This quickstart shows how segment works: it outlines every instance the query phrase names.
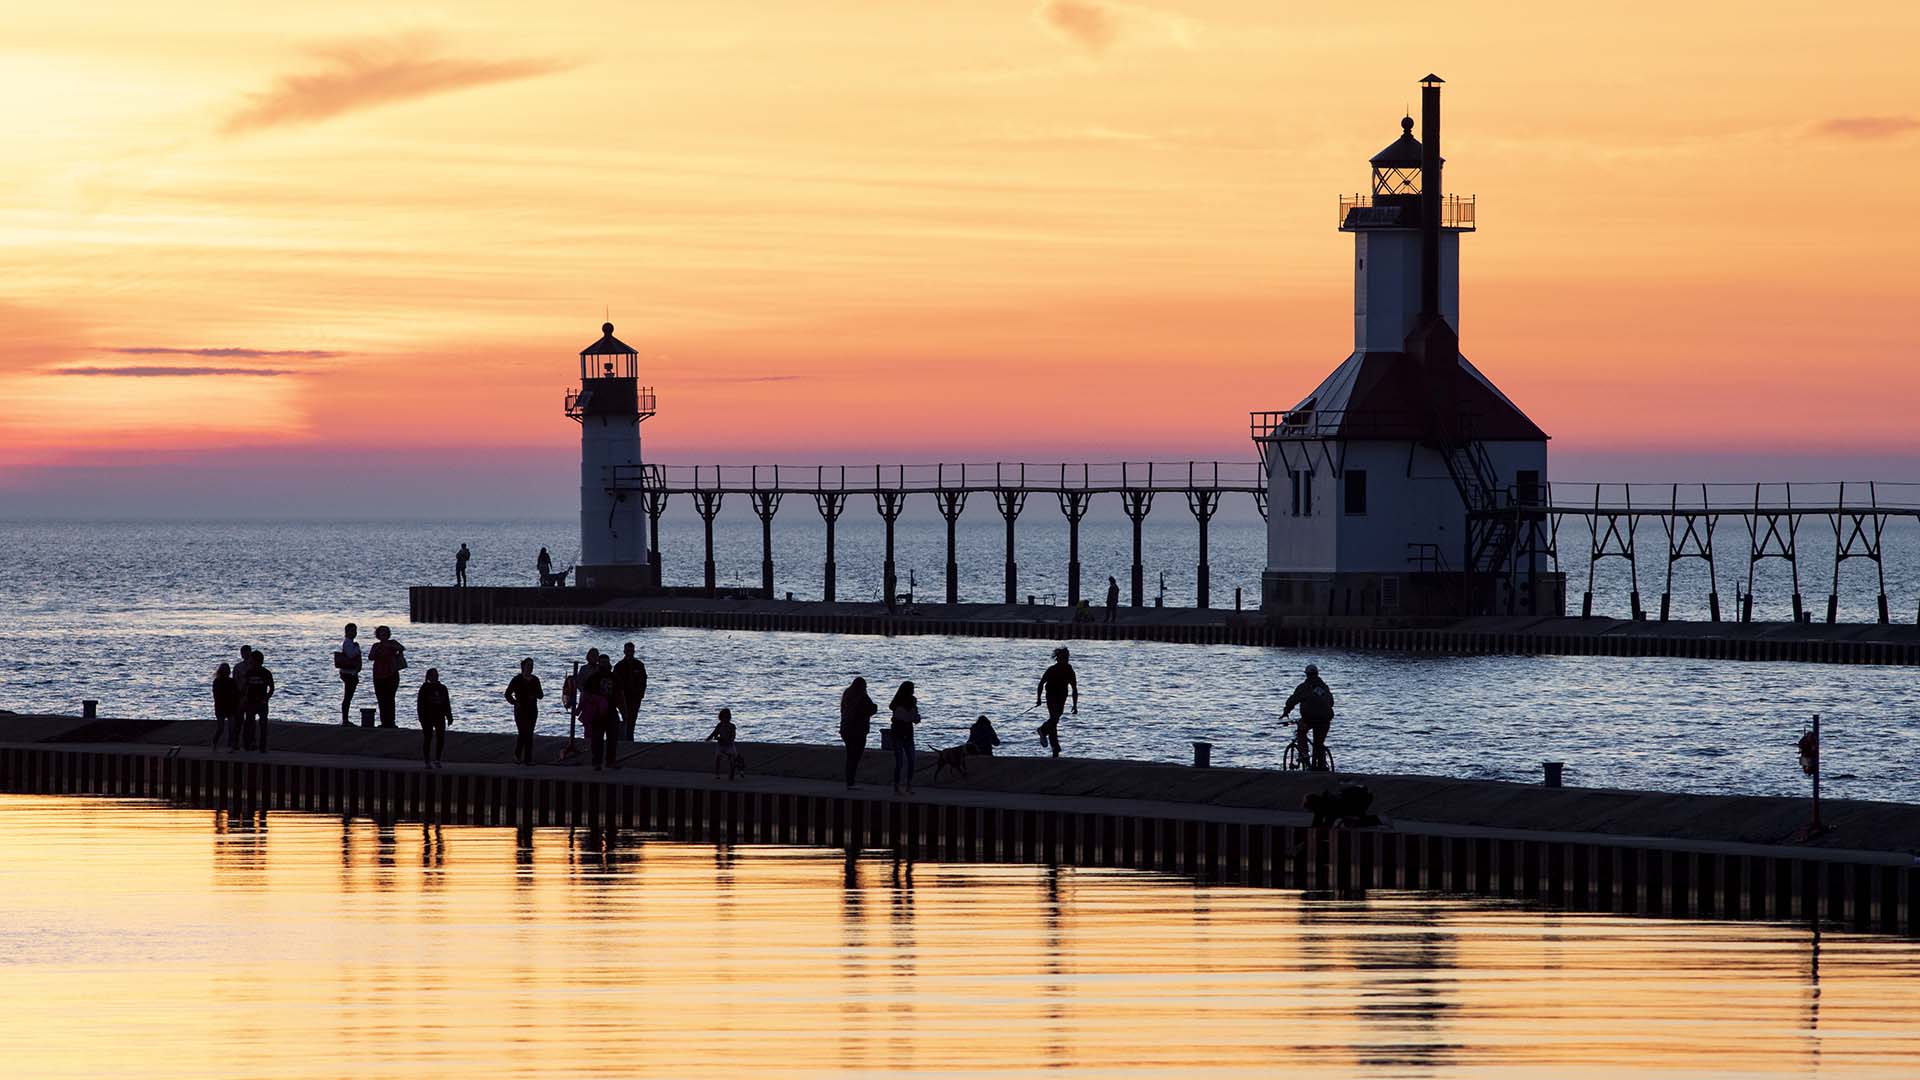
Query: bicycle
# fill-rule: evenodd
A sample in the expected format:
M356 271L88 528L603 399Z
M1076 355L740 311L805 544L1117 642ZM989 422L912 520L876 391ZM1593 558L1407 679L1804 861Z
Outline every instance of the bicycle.
M1282 770L1297 771L1303 769L1299 739L1288 740L1283 752ZM1333 752L1329 746L1321 745L1314 754L1315 760L1310 770L1331 773L1336 772Z

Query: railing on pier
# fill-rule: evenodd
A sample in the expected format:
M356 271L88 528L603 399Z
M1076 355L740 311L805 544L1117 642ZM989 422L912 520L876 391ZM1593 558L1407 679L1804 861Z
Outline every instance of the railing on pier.
M1186 461L1180 462L1048 463L1007 462L847 465L699 465L653 464L615 469L612 483L618 490L660 490L670 494L701 492L739 493L772 492L803 494L931 493L1016 490L1047 493L1148 491L1175 492L1202 490L1256 493L1265 490L1264 471L1259 462Z
M1376 203L1373 195L1358 193L1339 196L1338 227L1343 230L1374 228L1416 228L1420 225L1417 194L1412 198L1398 194L1390 194L1387 200ZM1477 195L1443 195L1441 207L1441 229L1459 231L1477 231Z

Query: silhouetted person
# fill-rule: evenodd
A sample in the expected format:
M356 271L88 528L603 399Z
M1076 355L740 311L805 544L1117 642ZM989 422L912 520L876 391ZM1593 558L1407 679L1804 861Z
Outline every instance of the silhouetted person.
M263 656L259 650L252 650L248 664L240 680L242 701L243 741L249 749L264 753L268 750L268 721L270 700L275 688L273 674L265 667Z
M345 626L342 644L334 655L334 663L343 685L343 695L341 705L341 716L343 725L351 726L351 705L356 692L363 665L362 651L357 641L357 624L349 623Z
M623 658L612 666L616 702L621 722L621 738L630 744L634 741L638 712L647 690L648 677L645 665L635 654L635 643L626 642Z
M406 666L404 646L392 638L390 629L383 625L375 629L376 642L368 652L379 713L380 726L384 728L396 727L396 704L401 672Z
M251 732L247 729L244 679L253 662L253 653L251 646L244 644L239 647L240 659L232 669L232 676L238 696L236 710L228 730L228 747L231 752L253 749Z
M580 716L587 733L591 764L596 772L604 767L618 768L618 719L613 700L615 692L612 671L604 656L596 650L590 650L587 664L580 674Z
M1321 678L1316 665L1310 663L1305 670L1305 677L1288 698L1281 715L1284 721L1297 705L1301 711L1295 738L1302 768L1317 771L1325 770L1325 748L1334 712L1334 699L1329 687Z
M525 657L520 664L520 673L511 680L505 691L505 699L513 705L517 734L515 746L515 762L521 765L533 765L533 739L538 717L538 701L545 696L540 681L533 673L534 661Z
M444 767L442 761L447 726L453 722L448 688L440 682L437 668L428 668L417 696L417 712L423 735L423 761L426 768Z
M1036 705L1045 700L1049 719L1036 730L1043 747L1050 747L1052 756L1061 756L1061 746L1058 735L1058 726L1070 693L1072 698L1073 712L1077 715L1078 698L1077 677L1069 661L1069 650L1063 646L1053 651L1054 661L1043 674L1036 689Z
M845 782L849 791L855 787L858 766L869 738L871 720L878 710L878 706L870 697L864 677L856 677L842 695L840 702L840 736L845 746Z
M536 560L536 564L539 574L540 584L544 586L550 584L550 577L552 569L552 559L547 547L541 547Z
M1106 622L1111 623L1116 622L1121 592L1116 578L1110 575L1106 599L1107 617Z
M467 586L467 565L471 558L471 553L467 545L463 542L455 555L456 586Z
M992 756L994 747L1001 745L1001 740L987 716L982 713L971 726L965 749L967 754L977 756Z
M889 734L893 758L893 791L895 795L913 795L911 784L915 765L914 727L922 721L913 682L909 680L902 683L890 702L891 720Z
M219 665L212 682L212 691L215 719L213 733L210 745L216 750L224 737L230 737L230 732L237 731L240 722L241 710L240 687L232 675L230 665L224 662Z
M716 779L720 778L722 767L726 769L727 779L734 780L743 767L744 760L737 747L737 729L732 719L730 709L722 708L718 714L716 726L704 741L715 741L717 745L714 767Z

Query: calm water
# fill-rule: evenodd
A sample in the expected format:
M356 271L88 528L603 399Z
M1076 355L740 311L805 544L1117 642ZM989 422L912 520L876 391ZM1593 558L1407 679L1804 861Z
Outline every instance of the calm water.
M105 800L0 795L0 966L9 1004L0 1014L0 1056L10 1077L256 1078L841 1075L1009 1076L1069 1068L1093 1076L1582 1077L1912 1076L1920 1048L1920 944L1778 926L1615 919L1395 892L1339 899L1279 891L1203 886L1136 872L901 863L888 856L765 847L718 848L623 836L609 853L587 832L382 826L284 813L246 817Z
M1787 664L1721 664L1669 659L1442 657L1087 642L1073 646L1084 689L1082 714L1065 729L1069 753L1186 761L1190 739L1210 738L1225 763L1274 764L1279 750L1277 713L1305 661L1318 661L1340 699L1334 742L1343 768L1534 780L1543 758L1568 761L1570 783L1679 790L1801 793L1790 744L1814 711L1826 718L1830 794L1920 801L1920 679L1910 670ZM464 540L475 549L474 583L524 581L532 551L547 543L563 566L572 558L566 522L497 523L0 524L1 709L75 712L80 698L100 698L107 714L176 717L203 713L211 669L246 641L264 650L281 684L277 716L318 721L337 716L338 685L329 662L342 622L391 623L410 650L409 690L427 666L438 666L453 689L458 728L511 730L500 691L521 656L532 655L555 688L564 662L593 646L616 649L622 637L566 627L408 626L404 587L450 577L450 552ZM749 741L833 740L837 690L858 672L880 687L914 677L937 741L959 741L967 721L984 710L1010 735L1020 734L1049 645L973 638L873 638L662 630L632 634L651 667L654 688L641 721L649 738L703 737L718 706L732 707ZM1216 597L1256 585L1263 549L1259 523L1221 519L1214 532ZM817 515L800 502L781 513L782 588L817 591ZM964 520L963 570L970 598L991 599L999 589L1000 535L990 508ZM1059 588L1065 532L1036 506L1022 535L1023 572L1037 594ZM840 532L843 588L878 593L877 527L848 515ZM1177 503L1152 519L1147 549L1169 567L1169 595L1183 602L1192 571L1173 569L1182 542L1192 549L1191 521ZM922 591L938 589L944 531L937 518L903 526L901 566L923 568ZM1085 555L1089 581L1126 570L1126 523L1089 521ZM758 531L744 507L725 533L723 581L758 578ZM666 567L682 581L698 576L698 521L667 518ZM1911 562L1889 562L1898 606L1912 606ZM1009 738L1011 753L1035 752L1038 745Z

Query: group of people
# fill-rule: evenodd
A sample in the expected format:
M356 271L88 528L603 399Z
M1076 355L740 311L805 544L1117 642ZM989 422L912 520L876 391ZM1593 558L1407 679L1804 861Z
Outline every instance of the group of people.
M267 752L270 703L276 688L272 671L265 666L263 654L249 645L241 645L238 667L223 662L218 666L213 681L215 724L210 745L217 750L224 739L230 752Z
M621 660L615 662L596 648L588 649L584 664L563 683L563 702L586 730L592 769L619 768L618 743L634 741L638 713L647 691L648 675L644 662L637 656L634 642L626 642ZM531 764L531 717L522 729L521 742L526 743L526 763ZM522 674L531 676L531 659L522 661ZM520 705L516 699L516 723L520 718Z

